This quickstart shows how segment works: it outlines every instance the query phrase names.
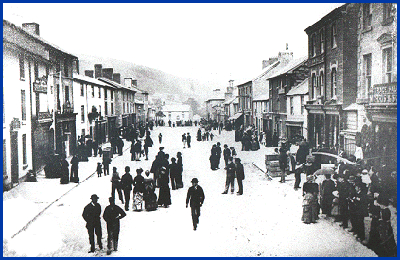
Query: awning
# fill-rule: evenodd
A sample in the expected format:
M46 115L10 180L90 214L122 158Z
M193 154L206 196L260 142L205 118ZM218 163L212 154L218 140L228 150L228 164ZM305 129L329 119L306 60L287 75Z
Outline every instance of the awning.
M286 125L286 126L301 127L303 126L303 122L288 122L287 120Z
M228 120L235 120L239 118L239 117L243 115L243 113L236 113L236 114L228 118Z

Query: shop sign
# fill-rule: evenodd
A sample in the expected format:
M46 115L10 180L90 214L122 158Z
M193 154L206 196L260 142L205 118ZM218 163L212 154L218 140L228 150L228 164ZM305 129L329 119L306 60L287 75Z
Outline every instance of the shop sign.
M36 92L43 93L47 93L47 78L48 77L44 76L43 77L36 79L34 83L33 84L33 91Z
M373 92L371 98L371 103L378 104L397 104L397 83L385 83L387 84L382 84L374 85L373 90Z

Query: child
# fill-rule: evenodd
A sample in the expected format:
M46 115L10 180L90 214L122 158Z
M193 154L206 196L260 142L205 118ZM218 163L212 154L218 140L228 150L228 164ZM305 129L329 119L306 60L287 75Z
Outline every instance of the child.
M103 153L103 152L101 147L98 148L98 153L101 158Z
M231 155L234 159L235 157L236 159L237 153L234 147L230 147L231 151Z
M98 177L101 177L102 171L102 166L100 162L97 163L97 167L96 172L97 170Z

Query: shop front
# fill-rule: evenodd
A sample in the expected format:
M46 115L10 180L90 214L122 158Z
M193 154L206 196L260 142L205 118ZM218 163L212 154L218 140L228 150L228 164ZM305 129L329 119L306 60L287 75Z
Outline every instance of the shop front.
M76 140L76 117L77 113L71 113L73 112L69 113L56 114L55 132L56 134L56 154L61 154L69 157L76 154L76 149L77 145Z

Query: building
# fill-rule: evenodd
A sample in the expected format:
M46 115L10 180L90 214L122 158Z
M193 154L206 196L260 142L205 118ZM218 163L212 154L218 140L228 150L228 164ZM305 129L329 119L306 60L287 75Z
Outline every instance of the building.
M308 75L307 61L307 57L303 57L295 60L290 60L286 65L275 71L273 75L270 75L268 79L269 83L269 94L270 110L268 113L269 117L267 123L269 131L267 131L267 140L271 140L274 132L281 138L287 138L288 136L286 123L287 119L287 115L291 112L290 109L292 107L287 107L287 93L293 88L303 82ZM291 124L295 124L293 121Z
M308 77L299 84L288 91L286 95L287 105L286 131L288 140L293 143L299 140L299 136L300 137L308 138L307 129L307 110L305 109L305 105L308 100Z
M215 120L218 122L222 122L223 118L224 109L224 105L223 104L225 100L224 93L222 93L220 89L217 89L213 90L212 95L207 101L206 99L206 104L207 120Z
M76 127L78 136L91 136L99 145L109 140L108 123L110 117L112 121L115 116L115 87L111 85L94 78L77 74L74 74L74 87L75 113L77 113L77 122Z
M7 187L17 183L26 176L28 170L39 171L43 168L55 151L60 154L70 155L75 153L76 148L75 131L75 116L73 112L72 79L72 73L78 69L78 61L76 56L62 50L57 46L48 42L40 37L39 25L35 23L26 23L19 27L3 19L3 164L3 178Z
M162 111L165 116L166 117L162 117L163 122L164 120L164 125L169 125L169 122L171 122L171 126L174 125L176 126L188 121L192 120L193 114L190 105L178 104L172 104L170 105L166 105L162 106Z
M345 4L335 9L320 20L314 24L305 29L308 36L308 42L309 50L308 54L309 82L309 100L306 106L308 114L308 138L311 146L315 147L324 145L331 148L345 148L345 144L344 131L347 129L345 121L348 113L344 109L356 102L357 94L357 28L358 24L357 17L360 4Z
M239 97L239 102L238 106L239 112L243 114L243 129L245 129L252 124L253 124L252 111L252 100L253 96L252 91L252 81L250 80L238 85L237 85Z
M361 107L365 109L367 119L363 118L355 123L358 124L354 127L360 134L362 140L357 140L357 145L362 147L364 154L364 158L378 158L369 162L376 166L388 165L393 169L397 169L397 9L397 5L390 3L364 3L359 10L358 15L358 28L357 32L358 40L357 58L358 80L357 104Z

